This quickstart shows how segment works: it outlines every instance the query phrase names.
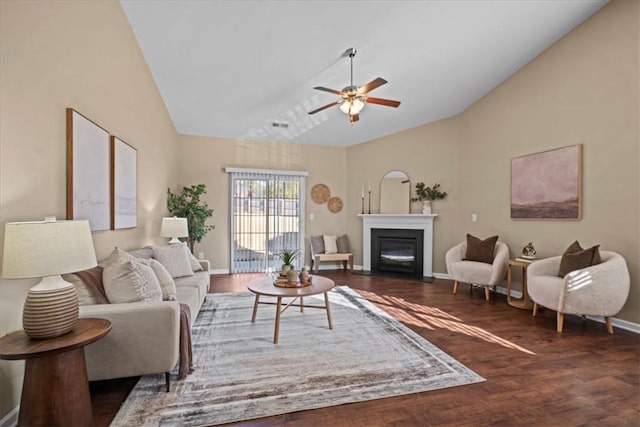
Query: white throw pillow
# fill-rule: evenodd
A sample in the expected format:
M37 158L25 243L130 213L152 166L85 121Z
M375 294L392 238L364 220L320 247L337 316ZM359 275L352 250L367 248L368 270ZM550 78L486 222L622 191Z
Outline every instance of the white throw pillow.
M202 271L202 266L199 261L191 252L185 242L183 244L188 255L192 270L195 272Z
M106 295L111 303L119 303L162 301L162 290L159 282L152 268L149 266L137 261L126 260L122 262L110 262L105 265L103 272L103 283Z
M153 246L155 257L166 269L174 279L178 277L191 276L194 274L188 255L188 250L183 243L163 246Z
M143 262L151 267L157 278L159 282L160 286L162 290L162 296L163 300L168 301L173 301L177 300L176 293L177 293L176 288L175 282L171 276L171 275L162 264L158 261L154 259L145 259Z
M324 244L325 254L331 254L336 253L338 252L337 245L337 236L333 235L324 235L323 238Z

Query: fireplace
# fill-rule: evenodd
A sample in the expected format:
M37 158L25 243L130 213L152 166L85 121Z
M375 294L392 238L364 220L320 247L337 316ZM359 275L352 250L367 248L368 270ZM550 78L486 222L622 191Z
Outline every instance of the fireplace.
M424 242L423 230L407 229L371 229L371 271L374 272L402 274L419 277L423 276L423 240Z
M416 259L416 264L415 275L422 275L423 279L427 278L432 279L433 275L433 267L432 263L433 253L433 224L436 214L363 214L358 216L363 220L362 272L372 272L372 265L375 252L372 251L372 230L377 229L381 230L390 229L398 231L411 231L421 233L415 236L421 236L423 246L416 246L416 253L412 255ZM396 247L392 256L386 256L384 268L388 267L387 261L395 259L396 261L403 260L400 257L408 257L411 255L402 253L396 254ZM421 247L422 255L418 253L418 247ZM396 262L395 268L398 268L401 262ZM408 262L408 258L403 259ZM401 239L406 236L400 236ZM416 238L420 241L420 237ZM404 249L404 245L400 245Z

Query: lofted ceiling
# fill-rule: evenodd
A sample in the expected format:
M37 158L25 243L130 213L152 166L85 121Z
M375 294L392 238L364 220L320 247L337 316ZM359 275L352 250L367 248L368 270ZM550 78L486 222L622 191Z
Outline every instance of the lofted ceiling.
M606 4L606 0L337 1L306 1L120 0L169 113L179 134L324 145L349 146L459 114L549 46ZM312 89L317 85L339 90L350 84L349 58L342 54L350 47L358 49L354 61L354 85L361 86L378 76L389 81L368 95L402 101L398 108L367 104L360 114L360 121L352 125L337 106L312 115L306 113L338 99L337 95ZM289 127L275 127L272 123L284 123Z

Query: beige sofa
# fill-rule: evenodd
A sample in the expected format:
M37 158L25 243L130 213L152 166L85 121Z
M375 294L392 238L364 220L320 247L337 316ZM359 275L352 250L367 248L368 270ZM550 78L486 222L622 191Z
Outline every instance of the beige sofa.
M169 384L169 374L179 360L179 334L180 312L179 303L185 303L190 307L192 325L195 320L207 294L210 282L209 261L200 259L202 271L195 272L193 276L175 278L177 301L141 302L118 304L100 304L80 306L80 318L93 317L104 318L112 321L112 329L106 336L85 348L85 353L89 380L93 381L166 372L167 388ZM139 258L153 258L153 250L149 247L128 252Z

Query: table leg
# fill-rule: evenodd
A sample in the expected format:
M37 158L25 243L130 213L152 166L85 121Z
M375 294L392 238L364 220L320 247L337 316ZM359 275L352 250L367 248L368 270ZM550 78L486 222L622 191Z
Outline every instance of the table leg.
M302 296L299 298L300 302L300 312L303 313L304 311L304 307L303 298Z
M274 339L274 344L278 344L279 332L280 323L281 309L282 297L278 297L277 300L277 307L275 324Z
M327 292L324 293L325 300L325 304L327 315L329 327L329 329L333 329L332 325L332 321L330 308L329 297Z
M530 304L529 298L527 290L527 269L524 267L522 267L522 285L523 301L523 305L525 306L529 306Z
M512 277L511 266L508 266L507 269L507 300L508 304L511 304L511 289Z
M18 425L23 426L42 426L49 425L72 426L88 426L93 425L93 419L88 379L83 348L79 348L50 356L26 360L25 372Z
M253 312L251 322L254 323L256 319L257 315L257 311L259 303L259 294L256 294L255 299L253 310Z

